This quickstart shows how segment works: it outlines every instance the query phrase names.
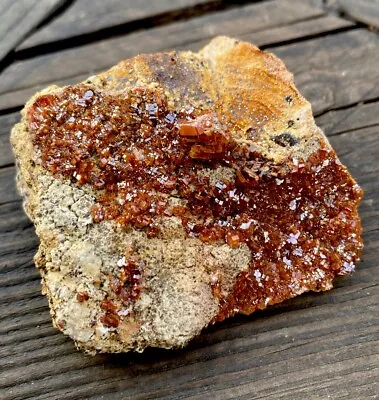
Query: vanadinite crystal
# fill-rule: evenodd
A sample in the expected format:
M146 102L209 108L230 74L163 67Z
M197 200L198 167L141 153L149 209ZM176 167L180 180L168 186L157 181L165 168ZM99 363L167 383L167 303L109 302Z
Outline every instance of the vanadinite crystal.
M351 272L358 259L362 245L360 237L361 229L355 205L363 194L329 147L321 147L306 160L294 158L276 165L250 146L245 146L234 139L214 113L189 108L172 109L162 91L139 88L132 89L124 97L105 94L88 85L82 84L66 88L59 94L47 94L37 98L28 113L28 122L34 145L40 150L40 164L53 174L67 178L79 185L90 185L97 194L96 204L91 210L93 221L113 220L123 226L144 230L150 237L159 236L158 219L173 215L181 219L183 228L188 236L208 243L223 242L234 248L245 242L252 254L250 269L240 273L230 295L222 299L217 275L211 283L214 295L220 298L220 308L215 320L221 320L237 311L247 313L293 296L310 281L317 281L316 289L326 289L331 277ZM231 168L236 172L233 179L211 183L208 177L199 173L204 167L214 170L219 167ZM138 298L138 267L134 280L125 292L120 280L114 283L114 292L128 298ZM110 326L117 326L120 320L109 301L101 305L105 311L104 322ZM291 134L285 133L272 139L279 146L293 146L298 143ZM184 200L183 205L172 206L166 199L170 194ZM80 293L77 300L86 301L86 293Z

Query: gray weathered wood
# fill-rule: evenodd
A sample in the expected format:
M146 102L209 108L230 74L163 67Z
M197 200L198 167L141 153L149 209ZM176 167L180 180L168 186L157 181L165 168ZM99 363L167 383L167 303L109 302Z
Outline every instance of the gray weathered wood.
M20 198L16 190L14 182L15 172L15 166L8 166L10 167L0 168L0 205L11 202L18 201Z
M341 160L349 166L349 169L352 174L364 188L365 192L360 210L362 221L366 232L379 232L379 208L377 200L379 197L379 165L378 161L379 153L379 102L364 104L341 110L328 112L316 119L317 123L329 137L331 143L341 158ZM345 139L347 136L350 140Z
M329 139L332 145L340 157L342 162L348 166L351 173L363 187L365 191L365 195L363 199L360 213L366 232L375 231L379 232L379 208L377 202L379 195L379 165L378 161L379 151L379 125L374 127L352 130L345 133L330 136Z
M379 266L378 259L379 237L379 102L354 105L376 97L378 36L365 30L356 30L308 40L270 49L283 58L295 75L295 79L318 113L324 113L315 119L328 135L335 150L366 192L360 210L363 225L365 246L361 263L351 277L336 280L334 290L324 293L309 293L247 317L238 316L208 329L185 349L177 351L149 350L142 354L107 355L88 357L76 351L71 340L52 328L46 299L40 293L39 273L32 264L38 243L33 226L23 212L20 199L15 189L15 168L11 166L8 141L10 127L19 117L17 112L0 117L0 308L0 398L5 400L44 399L195 399L336 400L377 399L379 391ZM275 14L272 9L266 8L268 14L238 14L237 10L206 16L148 31L125 36L131 45L112 40L106 42L118 45L108 53L103 43L90 48L112 58L110 64L123 57L122 50L133 56L134 46L151 52L166 47L196 48L204 40L214 34L235 32L235 36L266 44L282 42L347 27L349 23L326 16L301 22L295 18L290 23L272 22ZM55 69L63 71L60 65L64 59L51 55L45 59L46 69L41 60L18 72L19 80L29 72L35 76L20 85L11 75L0 75L0 86L10 79L8 98L16 96L16 106L28 89L34 93L36 86L55 81L62 85L75 78L84 79L93 60L100 62L85 45L84 53L70 59L76 76L54 74ZM260 27L254 33L236 23L254 19ZM85 63L85 69L75 69L75 61ZM242 8L260 10L264 3ZM37 81L45 73L48 81ZM349 108L327 111L350 104ZM31 69L39 67L41 75ZM210 21L202 27L199 21Z
M287 26L271 29L256 32L246 35L240 35L240 39L248 40L258 45L266 45L273 42L282 40L290 40L297 37L301 37L306 35L310 35L315 32L321 32L352 26L351 22L336 17L325 16L308 21L291 24ZM19 112L8 114L0 117L0 167L13 163L13 157L9 143L8 134L13 125L19 120ZM194 45L194 49L200 48L205 42L198 42ZM55 82L59 85L64 85L70 82L70 80L66 81L61 81ZM30 97L37 88L31 87ZM86 75L82 75L81 79L85 79Z
M155 17L168 13L174 16L184 9L192 8L206 5L211 6L220 2L213 0L162 0L158 1L140 0L110 0L104 1L82 0L77 0L68 8L50 23L39 30L27 38L17 49L23 50L40 45L98 31L102 29L143 19Z
M323 11L310 6L302 0L275 0L241 7L226 11L209 14L196 18L145 31L138 32L118 38L101 41L96 43L15 63L5 70L0 81L0 109L9 108L20 105L39 88L60 80L75 82L79 77L88 76L111 66L121 60L135 55L139 53L159 51L165 49L179 48L217 35L224 34L235 36L295 22L301 20L322 15Z
M240 38L251 42L259 46L272 47L282 42L290 41L296 39L311 37L313 35L325 34L337 30L354 26L354 23L350 21L332 16L324 16L322 17L316 18L309 20L291 24L280 27L268 29L263 31L255 32L245 35L241 35Z
M355 107L352 107L336 111L330 111L317 118L317 121L321 128L326 132L334 135L339 133L364 127L370 127L375 125L379 125L379 105L378 101L373 103L363 104L359 104Z
M248 398L309 398L315 391L337 397L347 386L354 391L362 384L374 384L378 378L378 324L377 309L378 295L372 295L377 289L376 285L355 284L353 288L355 298L351 300L351 287L335 289L331 294L307 296L308 302L297 310L284 309L269 316L264 313L248 319L237 319L232 323L226 323L207 332L186 350L176 352L150 351L143 355L130 355L88 358L74 351L72 344L46 327L41 331L34 328L39 340L28 339L20 343L16 352L5 354L3 359L8 367L3 374L2 385L12 389L4 390L5 398L11 399L24 397L79 399L84 397L99 398L106 395L113 399L126 397L131 399L154 398L176 399L194 396L204 398L218 394L219 398L235 398L239 395L244 395ZM365 392L374 395L375 386ZM338 312L333 311L338 306Z
M48 16L62 4L66 1L64 0L2 0L0 3L0 61L22 41L28 33L29 33L43 20Z
M93 398L131 399L158 398L170 399L191 398L249 399L253 398L284 399L323 398L340 399L373 398L377 395L379 376L379 265L377 261L377 249L379 238L379 207L376 201L379 195L379 166L376 161L379 153L379 137L374 104L364 105L366 118L363 126L374 125L366 128L341 133L338 122L348 114L346 110L325 114L319 120L330 136L334 148L367 192L361 208L366 244L362 262L353 276L336 281L336 287L332 292L305 295L249 317L237 317L209 329L186 349L179 351L148 350L145 354L87 357L75 351L71 341L55 331L50 325L46 300L39 295L38 273L32 265L31 258L37 243L30 224L21 212L19 202L0 205L0 215L10 215L11 224L0 223L0 250L12 246L1 269L1 276L3 312L0 332L7 332L0 354L4 370L0 375L0 394L6 399L38 398L43 399L63 398L68 399ZM25 252L27 260L18 264L17 259ZM353 128L360 128L353 118ZM13 181L12 173L7 179Z
M0 168L7 165L13 164L14 160L10 145L9 138L9 133L12 127L15 123L19 121L20 117L20 113L16 112L2 116L0 116Z
M291 23L287 25L277 27L273 27L246 34L242 34L232 35L242 40L248 41L262 48L271 48L280 45L284 43L296 40L304 40L315 35L321 35L356 26L352 21L332 16L326 15L303 21ZM195 42L197 43L186 44L183 46L178 46L179 49L182 48L194 50L198 50L208 43L209 38Z
M379 28L379 0L338 0L339 11L344 13L351 18L356 21L364 23L375 28Z
M291 24L281 27L275 28L271 28L245 35L243 34L233 36L250 41L255 44L261 46L265 46L277 43L282 41L286 41L300 38L304 36L328 32L338 29L354 26L352 22L338 18L329 16L322 17ZM41 83L41 84L10 92L0 97L0 109L2 104L6 108L22 104L37 91L45 87L48 83ZM90 72L65 79L60 79L54 80L54 84L61 86L81 81L85 79L89 76ZM209 38L192 43L174 46L171 48L190 48L193 50L198 50L208 42ZM136 42L146 40L142 37L143 35L137 34L135 40ZM127 40L133 44L133 35ZM173 33L169 33L174 37L177 37ZM155 51L153 48L149 51ZM92 74L97 71L91 71Z
M288 67L296 76L296 83L302 93L312 101L314 112L318 114L331 108L336 108L366 100L377 98L379 94L379 69L375 67L379 62L379 38L376 33L360 29L346 32L269 49L283 59ZM28 97L41 88L50 83L56 82L60 84L60 78L66 83L74 83L97 71L97 66L101 69L106 68L108 61L129 57L136 53L136 45L143 52L155 51L164 48L196 48L196 43L173 45L176 40L175 29L164 44L159 34L159 29L165 29L165 34L169 34L166 27L154 30L154 37L150 36L150 41L146 40L145 32L129 35L127 40L116 40L101 42L78 49L41 57L16 64L3 73L4 80L0 82L0 109L22 104ZM66 75L68 70L75 75L70 78L61 78ZM67 71L63 70L54 66L64 65ZM32 72L26 75L26 69Z
M311 40L271 49L277 55L284 60L288 68L296 77L296 84L304 96L312 102L314 112L318 114L327 110L344 106L379 97L379 69L375 67L379 61L379 36L375 33L362 29L341 33Z

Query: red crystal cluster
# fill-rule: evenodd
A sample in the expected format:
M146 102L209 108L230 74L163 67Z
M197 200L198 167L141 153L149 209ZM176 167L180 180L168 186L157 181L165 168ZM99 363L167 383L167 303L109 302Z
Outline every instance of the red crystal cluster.
M350 272L358 259L362 244L360 237L361 229L356 208L362 193L330 148L321 148L306 160L291 159L280 165L275 165L250 147L238 144L223 128L214 113L191 109L170 110L163 94L157 90L135 88L123 97L107 95L83 84L63 89L61 94L40 96L29 109L28 116L30 133L39 152L41 165L53 174L63 176L81 185L89 183L97 192L96 204L91 211L94 221L113 220L122 225L145 230L149 236L159 235L159 218L167 216L178 216L188 237L196 237L205 242L225 241L233 248L245 243L251 251L252 257L250 269L241 273L231 296L225 299L220 298L221 309L216 319L223 319L237 311L249 313L257 309L295 295L300 287L323 285L336 275ZM227 167L234 170L235 178L214 182L199 172L205 168L213 170L219 167ZM168 200L169 195L182 199L182 206L171 206ZM106 308L108 325L115 326L117 317L109 317L113 310ZM212 290L220 297L220 289L214 281ZM117 284L116 293L124 291Z

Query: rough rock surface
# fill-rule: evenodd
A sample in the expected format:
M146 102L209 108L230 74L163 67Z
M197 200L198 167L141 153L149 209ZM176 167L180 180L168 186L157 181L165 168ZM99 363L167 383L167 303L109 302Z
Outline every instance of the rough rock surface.
M250 44L219 36L197 54L189 52L170 52L139 56L122 62L108 71L73 87L50 87L34 96L24 107L22 121L12 130L12 143L18 166L18 187L24 198L24 208L34 223L41 243L34 262L41 272L43 289L49 300L54 325L74 340L78 347L90 353L141 350L149 346L171 348L184 346L207 325L238 313L249 313L308 291L330 290L334 277L352 272L361 252L361 227L357 209L362 191L338 159L320 129L315 125L310 105L295 88L292 77L280 60Z

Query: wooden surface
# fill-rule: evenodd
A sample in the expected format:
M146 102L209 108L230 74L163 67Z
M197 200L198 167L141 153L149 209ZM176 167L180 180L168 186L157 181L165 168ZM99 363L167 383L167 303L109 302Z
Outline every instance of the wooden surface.
M370 12L369 1L356 1L365 5L354 11L346 0L277 0L236 2L196 0L155 1L67 1L51 15L43 2L23 1L0 1L0 31L7 24L13 28L11 40L1 35L0 48L7 42L0 80L0 399L302 399L379 399L379 123L379 36L372 28L375 12ZM33 226L23 213L14 182L15 169L9 143L9 129L19 118L19 110L27 98L40 88L53 83L61 84L75 82L138 53L172 48L197 50L216 34L227 34L254 42L280 56L294 74L298 87L312 103L318 124L324 129L340 157L366 191L360 210L364 228L365 247L362 260L353 276L336 281L333 291L319 294L309 293L248 317L238 316L208 329L185 349L179 351L149 350L142 354L106 355L89 357L77 352L70 340L52 328L46 299L40 294L39 275L32 262L38 243ZM6 19L5 7L16 3L25 15L39 15L23 24Z
M167 0L154 1L146 0L110 0L104 1L82 0L76 0L73 5L63 12L49 24L40 29L25 40L17 49L23 50L75 37L80 37L86 34L98 32L110 28L120 27L127 24L136 23L143 19L146 26L148 18L152 24L163 18L171 18L189 12L193 14L200 12L204 9L211 9L215 7L220 3L216 0L181 0L177 1Z
M0 14L1 18L0 29L0 61L6 56L26 38L29 33L60 6L64 4L65 0L0 0Z
M350 19L362 22L373 28L379 28L379 0L334 0L338 2L337 3L338 10Z

